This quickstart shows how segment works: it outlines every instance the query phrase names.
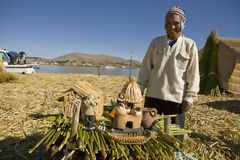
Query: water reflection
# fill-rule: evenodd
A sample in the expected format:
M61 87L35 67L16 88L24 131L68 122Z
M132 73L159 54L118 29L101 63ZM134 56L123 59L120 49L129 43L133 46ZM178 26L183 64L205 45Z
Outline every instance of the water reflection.
M36 72L39 73L47 73L64 74L70 73L77 74L91 74L98 75L98 68L96 67L88 67L70 66L64 66L46 65L40 65L40 69L36 69ZM130 70L130 69L126 68L108 68L100 67L99 69L100 75L105 75L122 76L129 76ZM138 77L139 69L131 69L131 71L132 76Z

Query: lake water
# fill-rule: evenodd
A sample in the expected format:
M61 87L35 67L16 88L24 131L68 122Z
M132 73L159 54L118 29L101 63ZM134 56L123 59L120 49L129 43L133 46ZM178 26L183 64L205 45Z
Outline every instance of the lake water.
M70 73L75 74L91 74L98 75L98 68L96 67L89 67L71 66L64 66L46 65L40 65L40 69L36 69L34 70L38 73L47 73L64 74ZM129 76L130 70L129 68L109 68L99 67L99 68L100 75L104 75L121 76ZM131 75L135 77L137 77L139 72L139 69L131 69Z

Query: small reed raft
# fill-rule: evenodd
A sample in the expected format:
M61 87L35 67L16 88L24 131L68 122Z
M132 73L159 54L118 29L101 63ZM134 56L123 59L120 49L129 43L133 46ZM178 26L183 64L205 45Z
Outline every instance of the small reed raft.
M122 133L107 133L108 137L109 136L116 141L117 141L122 144L142 144L146 143L150 139L152 135L149 133L128 133L130 134Z

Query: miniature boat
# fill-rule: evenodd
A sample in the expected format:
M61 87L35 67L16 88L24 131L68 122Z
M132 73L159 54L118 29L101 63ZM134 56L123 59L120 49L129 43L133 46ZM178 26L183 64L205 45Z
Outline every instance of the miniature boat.
M151 138L151 134L149 133L132 133L134 134L128 133L114 133L108 132L107 134L113 139L117 141L122 144L143 144L150 140Z

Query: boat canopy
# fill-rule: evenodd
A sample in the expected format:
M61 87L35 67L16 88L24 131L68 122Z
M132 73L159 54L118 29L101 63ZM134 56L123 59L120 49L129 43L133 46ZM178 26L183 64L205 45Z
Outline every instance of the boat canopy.
M19 58L19 54L17 52L13 51L9 51L7 54L10 56L8 57L12 57L16 59L18 56Z
M8 64L15 64L17 59L19 56L19 54L18 53L13 51L10 51L7 53L10 58L10 63Z

